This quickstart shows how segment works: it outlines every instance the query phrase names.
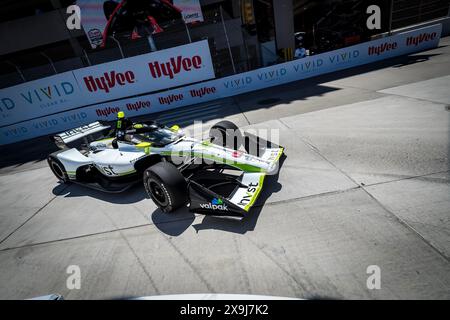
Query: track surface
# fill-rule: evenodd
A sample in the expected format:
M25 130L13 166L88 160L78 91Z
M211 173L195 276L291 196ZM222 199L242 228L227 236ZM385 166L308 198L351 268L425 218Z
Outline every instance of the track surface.
M0 299L21 299L58 292L68 299L98 299L181 293L236 293L308 298L395 299L450 299L450 293L450 125L450 113L446 108L450 103L450 38L443 38L439 48L430 51L236 97L157 115L162 121L190 125L193 120L207 120L209 125L222 118L229 119L246 128L280 129L280 143L286 146L287 157L278 176L266 181L266 190L249 217L240 222L224 220L192 214L183 209L169 216L160 212L139 186L121 195L109 195L72 185L59 185L43 160L53 148L44 138L0 148ZM381 272L381 290L369 290L366 285L368 265L379 265ZM68 265L78 265L81 270L81 290L69 290L66 285Z

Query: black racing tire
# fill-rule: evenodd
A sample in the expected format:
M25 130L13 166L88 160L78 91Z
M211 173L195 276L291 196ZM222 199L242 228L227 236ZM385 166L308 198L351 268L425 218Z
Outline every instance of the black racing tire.
M59 161L55 155L50 155L47 159L48 164L51 170L58 180L64 183L68 183L70 182L69 177L65 168L63 164Z
M209 132L209 135L212 140L212 142L218 145L232 149L238 150L242 144L242 135L238 127L232 122L225 120L219 122L212 126Z
M187 204L188 199L187 190L187 183L185 179L178 169L172 164L168 162L160 162L145 170L143 179L146 192L158 207L164 212L169 213Z

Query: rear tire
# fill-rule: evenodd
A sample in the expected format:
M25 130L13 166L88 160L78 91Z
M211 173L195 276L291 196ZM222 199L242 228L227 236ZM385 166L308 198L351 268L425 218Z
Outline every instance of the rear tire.
M148 168L144 173L144 184L146 192L159 208L164 212L169 213L181 207L186 204L188 200L187 191L187 183L184 177L174 165L168 162L160 162Z
M53 173L57 178L60 181L64 183L68 183L70 180L66 171L63 164L59 161L55 155L51 155L47 158L48 164Z
M212 142L218 145L231 149L238 150L242 144L242 135L238 127L233 123L229 121L224 120L219 122L212 126L210 130L209 135L212 140Z

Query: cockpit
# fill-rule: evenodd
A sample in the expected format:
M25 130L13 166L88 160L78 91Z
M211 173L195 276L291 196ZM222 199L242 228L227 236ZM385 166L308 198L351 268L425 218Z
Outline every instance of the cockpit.
M97 152L106 149L119 149L119 141L122 147L129 145L130 147L144 143L149 143L154 147L163 147L169 144L177 141L184 136L184 134L181 129L177 126L168 127L164 125L153 122L145 124L135 124L131 129L126 131L124 139L118 141L114 134L113 129L107 134L98 137L98 139L89 143L89 147L90 151Z
M147 142L151 143L154 147L163 147L180 139L184 135L180 129L176 126L169 128L163 125L159 125L154 129L147 132L131 134L131 135L126 135L125 139L127 140L127 136L129 136L130 142L137 144L143 142Z

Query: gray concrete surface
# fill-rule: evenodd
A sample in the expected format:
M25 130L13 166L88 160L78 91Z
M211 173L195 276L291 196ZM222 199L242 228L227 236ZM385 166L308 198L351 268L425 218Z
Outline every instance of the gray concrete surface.
M450 179L449 155L450 151L449 110L450 41L445 37L437 49L372 65L193 107L156 115L162 122L186 124L189 131L193 120L205 119L207 126L224 117L247 129L278 129L281 144L285 146L287 156L278 175L267 179L266 188L249 216L240 222L196 215L182 209L169 215L159 212L140 186L119 195L109 195L72 185L59 185L43 160L52 147L39 139L29 142L29 155L22 157L21 150L28 148L26 142L18 150L11 146L1 149L0 176L0 299L22 299L52 293L61 293L67 299L100 299L163 294L196 293L244 293L309 298L368 299L450 299ZM366 285L368 265L378 265L381 270L381 290L369 290ZM81 270L81 289L69 290L66 285L68 265L78 265Z

